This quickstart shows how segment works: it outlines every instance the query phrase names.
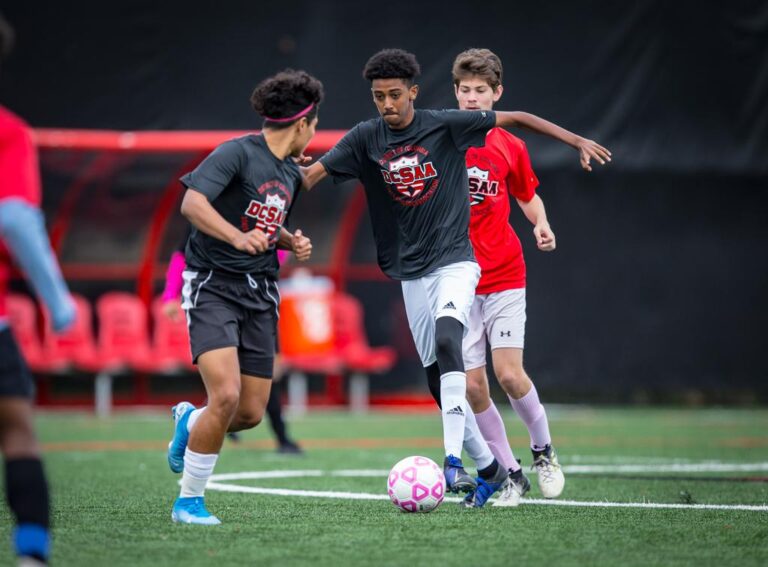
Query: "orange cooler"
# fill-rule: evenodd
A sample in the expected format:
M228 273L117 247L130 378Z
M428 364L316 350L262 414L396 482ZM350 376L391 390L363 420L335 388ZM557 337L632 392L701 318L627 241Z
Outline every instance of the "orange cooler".
M280 352L286 356L297 355L314 355L330 353L334 348L334 336L332 314L333 283L329 278L302 273L297 270L294 276L280 281L279 286L281 297L279 328L279 342Z

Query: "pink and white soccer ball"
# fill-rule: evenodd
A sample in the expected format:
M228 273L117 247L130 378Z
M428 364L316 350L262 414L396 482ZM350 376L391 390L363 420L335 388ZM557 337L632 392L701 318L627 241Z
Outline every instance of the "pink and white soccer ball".
M398 462L390 471L387 483L387 491L392 502L404 512L429 512L437 508L444 499L446 484L442 468L429 458L421 456L410 456Z

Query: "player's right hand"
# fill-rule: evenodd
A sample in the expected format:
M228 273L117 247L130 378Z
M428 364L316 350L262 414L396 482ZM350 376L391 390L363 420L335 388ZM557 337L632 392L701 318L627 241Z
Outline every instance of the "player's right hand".
M534 234L539 250L547 252L555 250L556 246L556 242L555 235L547 221L539 224L534 227Z
M232 244L238 250L254 255L264 253L269 248L269 241L267 235L260 229L256 228L247 232L238 234Z

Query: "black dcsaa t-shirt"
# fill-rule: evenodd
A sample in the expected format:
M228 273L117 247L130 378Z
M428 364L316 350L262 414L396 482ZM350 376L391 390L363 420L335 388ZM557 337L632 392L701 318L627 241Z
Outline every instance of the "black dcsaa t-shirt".
M475 259L469 238L470 206L465 154L468 147L483 147L488 129L495 127L495 115L492 111L416 110L413 121L403 130L392 130L381 117L361 123L347 133L320 161L328 173L337 181L358 178L365 187L380 267L386 275L397 280L417 279L447 264Z
M291 157L281 160L270 151L262 135L249 135L227 141L220 145L193 171L181 177L180 181L185 187L199 192L206 196L215 210L227 221L245 233L257 227L269 236L270 248L263 254L252 255L238 250L228 243L208 235L194 227L187 242L185 256L187 265L195 269L276 277L279 268L275 245L302 186L302 177L299 167Z

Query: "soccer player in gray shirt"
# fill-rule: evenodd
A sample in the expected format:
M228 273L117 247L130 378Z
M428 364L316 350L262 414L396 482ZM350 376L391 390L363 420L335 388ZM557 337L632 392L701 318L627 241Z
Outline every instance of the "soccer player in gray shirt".
M483 502L507 480L482 437L466 402L466 378L462 356L462 341L480 272L468 236L470 212L465 155L467 148L484 145L486 132L494 127L523 127L554 137L579 149L583 160L603 160L599 146L538 117L520 112L417 110L413 106L419 90L414 81L421 71L414 55L399 49L386 49L369 58L362 75L371 82L373 98L381 117L355 125L323 158L303 171L308 189L330 174L336 181L358 178L365 188L379 264L385 274L401 283L410 328L421 360L431 383L439 383L444 439L447 490L468 492L467 505ZM460 457L463 444L477 464L479 479L473 479L465 471Z

